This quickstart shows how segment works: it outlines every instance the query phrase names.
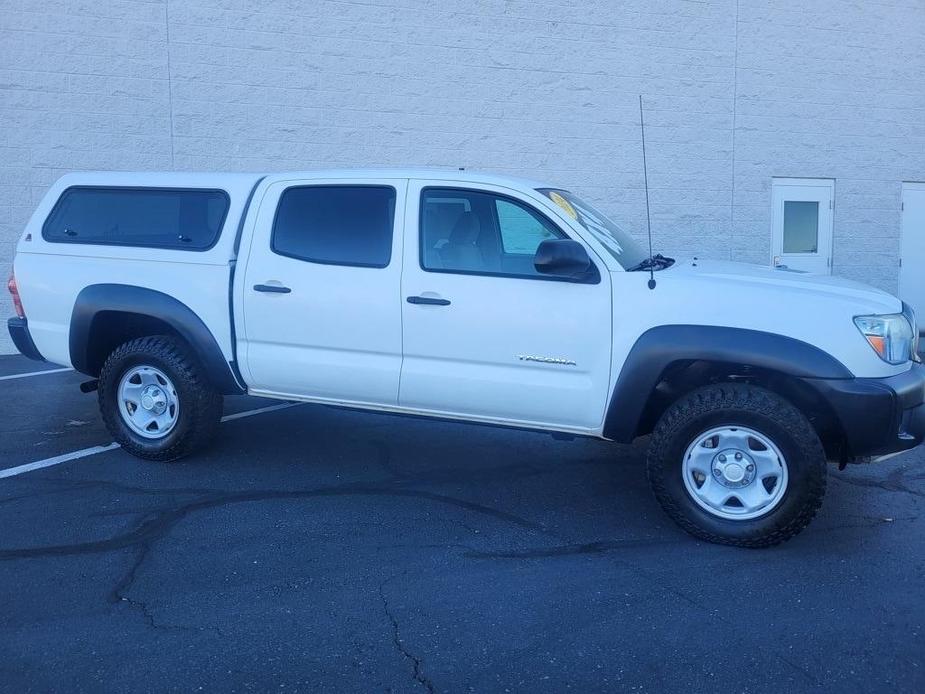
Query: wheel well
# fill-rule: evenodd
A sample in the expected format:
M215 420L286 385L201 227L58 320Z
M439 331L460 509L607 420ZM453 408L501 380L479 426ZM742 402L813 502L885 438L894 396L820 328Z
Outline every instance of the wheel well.
M648 398L639 423L638 435L642 436L651 432L661 416L670 405L684 395L702 386L724 382L750 383L773 392L793 404L812 424L824 446L828 459L841 461L846 454L844 432L835 414L822 397L798 378L777 371L755 367L750 365L698 360L684 360L670 364L662 373L656 386Z
M98 376L107 357L120 345L135 338L153 335L169 335L182 340L182 336L166 321L142 314L118 311L104 311L97 312L93 318L89 328L86 349L88 371L94 376Z

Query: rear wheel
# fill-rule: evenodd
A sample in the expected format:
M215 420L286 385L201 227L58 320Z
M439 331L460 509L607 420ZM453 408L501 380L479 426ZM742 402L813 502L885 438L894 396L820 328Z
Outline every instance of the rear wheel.
M101 371L98 390L100 410L107 428L116 441L127 451L141 458L166 462L178 459L207 443L214 433L222 414L222 398L208 382L197 360L185 343L171 336L153 336L135 339L120 346L108 357Z
M763 547L777 544L796 535L811 521L823 499L826 483L826 457L821 443L809 420L794 406L770 391L746 384L719 384L701 388L681 398L665 412L652 434L646 467L653 491L666 512L686 531L709 542L749 547Z

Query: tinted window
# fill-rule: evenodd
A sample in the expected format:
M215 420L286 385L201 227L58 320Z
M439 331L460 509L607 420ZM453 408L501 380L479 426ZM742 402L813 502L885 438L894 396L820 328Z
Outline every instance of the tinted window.
M427 270L525 277L550 277L536 272L533 261L537 248L543 240L566 237L553 223L531 207L514 199L485 192L453 189L428 188L423 191L421 206L421 266Z
M393 223L396 195L395 189L387 186L323 186L289 187L281 197L272 233L272 248L277 253L317 263L386 268L391 256Z
M43 227L43 236L47 241L95 244L175 248L187 250L204 250L212 246L219 236L229 205L229 198L224 191L154 188L143 189L125 188L74 187L64 192Z

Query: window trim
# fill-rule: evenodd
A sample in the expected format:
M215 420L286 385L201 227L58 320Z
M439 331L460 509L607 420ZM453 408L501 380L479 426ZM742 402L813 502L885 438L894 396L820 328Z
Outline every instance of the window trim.
M498 272L428 268L424 264L423 218L425 195L430 190L453 191L485 194L512 202L518 205L527 207L561 233L565 239L576 240L551 218L533 205L513 196L485 189L456 186L427 185L420 189L419 195L417 233L419 266L422 271L429 273L492 277L498 278L536 280L580 284L600 284L601 274L592 254L582 240L578 240L588 253L591 266L586 276L578 278L561 277L541 274L532 275Z
M389 184L369 183L348 183L326 184L298 183L286 187L281 191L276 201L270 232L269 244L271 252L277 255L308 263L327 266L384 269L390 266L393 256L395 236L395 223L397 216L399 200L397 187ZM394 198L390 231L389 255L385 264L359 263L350 263L311 259L282 251L276 248L275 241L278 219L281 203L285 194L291 190L307 188L383 188L392 190Z
M230 211L231 201L230 195L226 190L218 188L208 188L161 186L129 186L107 185L74 185L66 188L62 191L42 225L42 239L49 243L74 244L109 247L142 248L148 248L189 252L205 252L214 248L224 234L224 228ZM187 247L157 243L144 243L88 241L79 239L49 238L48 233L48 224L63 203L64 199L68 193L76 190L111 191L124 191L147 192L151 191L180 193L191 192L220 193L223 197L226 204L214 238L208 246L196 247Z

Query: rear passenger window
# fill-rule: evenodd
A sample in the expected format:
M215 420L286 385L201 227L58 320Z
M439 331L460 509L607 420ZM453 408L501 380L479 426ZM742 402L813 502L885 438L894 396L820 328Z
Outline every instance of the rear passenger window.
M389 186L318 186L291 187L281 195L272 233L271 248L278 254L317 263L353 266L384 268L390 263L396 198L396 190Z
M105 245L154 247L201 251L212 247L218 238L229 207L229 197L224 191L191 189L72 187L64 192L43 227L43 237L46 241Z

